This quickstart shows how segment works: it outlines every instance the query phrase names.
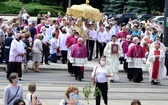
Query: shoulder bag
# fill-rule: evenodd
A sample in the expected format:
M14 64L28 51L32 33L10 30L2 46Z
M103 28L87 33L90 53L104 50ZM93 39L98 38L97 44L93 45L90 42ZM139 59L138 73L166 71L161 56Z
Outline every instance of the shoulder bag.
M96 78L96 72L98 68L98 65L97 65L94 72L94 77L93 84L95 85L97 81Z
M7 104L9 104L16 96L19 90L20 86L20 84L15 95Z

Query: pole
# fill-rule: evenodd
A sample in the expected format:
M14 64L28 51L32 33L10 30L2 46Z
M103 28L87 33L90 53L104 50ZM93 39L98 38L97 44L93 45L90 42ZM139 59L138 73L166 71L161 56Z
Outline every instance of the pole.
M165 0L165 6L164 19L164 38L163 36L164 40L163 42L165 46L166 47L168 48L168 40L167 42L168 38L168 0ZM168 51L166 51L165 56L165 64L167 71L167 76L168 74Z
M168 0L165 0L165 5L164 18L164 33L163 42L166 47L168 47Z
M68 7L71 7L71 0L68 0Z

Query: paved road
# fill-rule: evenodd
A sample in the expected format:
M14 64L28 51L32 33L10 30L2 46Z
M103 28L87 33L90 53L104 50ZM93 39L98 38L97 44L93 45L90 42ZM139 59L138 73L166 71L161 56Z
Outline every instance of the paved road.
M80 97L79 100L86 105L87 105L82 92L82 88L87 84L91 83L90 74L92 73L89 71L85 72L85 79L81 82L77 81L65 71L45 70L43 70L43 73L36 73L29 71L31 72L25 73L23 75L23 80L19 83L23 85L24 89L24 96L26 96L27 91L27 87L29 83L36 83L37 85L37 93L40 99L44 105L59 105L60 100L66 97L64 94L68 86L73 85L74 85L78 86L80 91L79 93ZM140 99L142 103L142 105L168 105L168 100L167 102L168 96L168 83L168 79L164 79L162 83L162 85L158 86L151 85L148 80L148 74L144 72L144 81L141 83L133 83L127 80L126 78L126 74L124 73L119 73L120 80L110 84L111 86L110 90L109 91L109 105L130 105L131 100L134 99ZM4 88L8 85L9 82L5 79L5 75L6 75L1 69L0 71L0 105L3 105L3 100L2 102ZM90 98L90 105L95 105L95 103L93 95L91 95ZM104 105L103 103L100 105Z

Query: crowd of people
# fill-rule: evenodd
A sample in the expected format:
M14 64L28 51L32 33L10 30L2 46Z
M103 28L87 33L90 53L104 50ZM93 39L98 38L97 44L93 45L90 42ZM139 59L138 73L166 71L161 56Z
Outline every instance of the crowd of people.
M95 22L90 20L84 19L82 21L82 25L79 24L80 19L67 15L63 16L59 13L57 19L50 18L50 14L42 15L38 14L37 21L32 21L30 17L25 8L22 13L18 17L8 21L4 25L2 17L0 20L0 55L0 62L5 62L6 64L7 79L9 79L11 83L16 83L16 80L10 80L10 75L14 72L18 74L18 78L21 80L22 75L22 71L28 71L27 66L28 62L32 57L33 63L33 70L38 73L42 71L40 71L39 66L43 64L43 61L46 65L50 65L49 62L57 63L57 60L61 60L63 64L67 64L69 73L75 76L75 79L81 81L84 77L84 64L89 60L100 58L99 64L94 69L92 75L94 81L96 77L96 86L99 87L103 94L104 102L107 105L107 96L108 86L109 80L112 82L119 79L117 74L119 69L119 64L123 62L123 69L127 74L127 78L131 81L138 83L143 80L142 69L142 64L145 64L148 69L149 67L150 80L152 85L160 84L161 80L166 76L165 57L166 48L162 42L163 32L163 23L152 20L142 23L135 20L130 19L128 23L123 23L119 24L115 21L113 17L109 18L105 17L99 22ZM96 105L100 104L100 95L96 99ZM32 93L36 91L32 89L28 90ZM35 99L35 95L28 95ZM20 97L22 97L22 93L20 90ZM104 91L105 88L107 91Z

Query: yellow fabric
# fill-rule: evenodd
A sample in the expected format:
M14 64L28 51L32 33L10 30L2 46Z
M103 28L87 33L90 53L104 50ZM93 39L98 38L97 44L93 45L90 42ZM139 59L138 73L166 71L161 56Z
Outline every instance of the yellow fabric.
M67 14L70 15L74 16L78 18L82 18L81 17L93 20L97 21L95 22L102 20L103 18L103 14L101 13L100 12L98 9L94 8L91 6L87 4L83 4L79 5L72 5L71 8L67 8Z

